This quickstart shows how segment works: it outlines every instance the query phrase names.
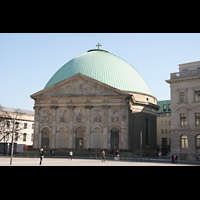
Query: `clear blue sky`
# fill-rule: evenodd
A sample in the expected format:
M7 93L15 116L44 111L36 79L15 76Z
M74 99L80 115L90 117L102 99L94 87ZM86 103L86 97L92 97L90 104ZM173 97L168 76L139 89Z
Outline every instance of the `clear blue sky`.
M33 110L34 101L30 97L30 95L43 89L46 84L56 71L71 59L84 53L91 49L97 48L95 45L99 42L102 49L106 49L112 53L122 58L134 67L144 78L152 90L155 97L159 100L166 100L170 99L170 86L164 81L170 78L170 73L178 72L178 64L200 61L200 33L168 33L164 34L144 33L85 33L31 33L0 33L0 84L1 88L0 97L0 103L2 106L22 109Z

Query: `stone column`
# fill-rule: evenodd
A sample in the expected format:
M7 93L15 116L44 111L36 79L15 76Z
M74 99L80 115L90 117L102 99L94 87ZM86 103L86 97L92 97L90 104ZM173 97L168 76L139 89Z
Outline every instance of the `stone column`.
M52 121L51 124L51 135L49 139L50 139L49 144L49 148L56 148L56 124L57 126L56 119L56 113L58 106L50 106L51 110Z
M108 112L109 106L103 106L104 113L103 118L103 149L110 149L110 135L108 131L108 122L109 124L108 119Z
M86 142L85 144L85 148L87 149L91 148L91 110L92 106L85 106L86 112L86 117L85 121L86 127L85 142Z
M69 130L69 134L68 141L69 139L68 144L69 148L73 149L74 151L75 145L74 147L75 143L75 136L73 128L74 130L74 110L75 106L68 106L69 114L68 118L69 120L68 119L69 123L69 128L68 126Z
M123 106L121 108L121 147L119 148L124 149L125 149L127 144L126 143L126 132L125 134L126 130L126 122L125 124L126 118L126 108L127 107Z
M41 144L41 140L40 129L40 113L41 107L39 106L34 106L35 111L35 115L34 120L35 118L34 123L34 135L33 148L40 148Z

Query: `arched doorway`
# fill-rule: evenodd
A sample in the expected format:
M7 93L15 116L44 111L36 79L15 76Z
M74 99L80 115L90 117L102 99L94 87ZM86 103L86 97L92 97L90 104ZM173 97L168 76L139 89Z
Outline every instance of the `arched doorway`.
M119 147L119 129L117 128L112 128L111 131L111 148L117 149L118 151Z
M41 147L45 149L45 148L49 148L49 129L45 127L45 128L42 129L41 140Z
M83 141L84 137L84 129L81 127L80 127L76 129L75 134L75 150L78 151L82 151L84 146L84 139Z

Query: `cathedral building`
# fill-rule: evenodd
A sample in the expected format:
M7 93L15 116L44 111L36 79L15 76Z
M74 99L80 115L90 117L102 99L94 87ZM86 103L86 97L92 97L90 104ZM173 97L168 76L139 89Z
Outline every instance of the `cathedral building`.
M117 149L121 151L131 151L137 153L140 149L140 133L142 130L143 151L152 152L157 149L156 126L156 113L158 110L157 101L147 83L142 77L132 66L122 59L106 50L100 49L92 49L81 55L74 58L68 62L54 74L43 89L30 97L36 101L34 106L35 112L34 135L34 148L58 149L72 149L75 151L81 151L90 149L99 150Z

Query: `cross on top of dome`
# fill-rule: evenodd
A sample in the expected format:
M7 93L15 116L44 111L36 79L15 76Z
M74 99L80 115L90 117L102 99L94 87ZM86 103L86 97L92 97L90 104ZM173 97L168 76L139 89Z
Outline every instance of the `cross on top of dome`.
M101 46L103 46L98 43L99 44L95 46L98 46L98 50L100 45Z

